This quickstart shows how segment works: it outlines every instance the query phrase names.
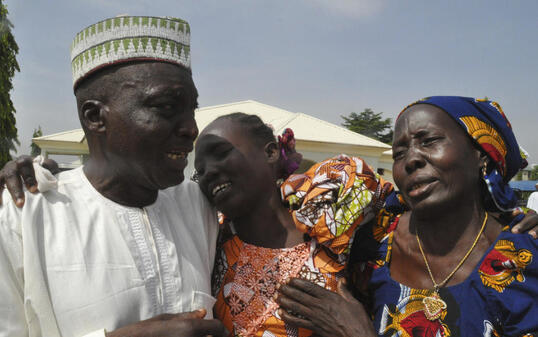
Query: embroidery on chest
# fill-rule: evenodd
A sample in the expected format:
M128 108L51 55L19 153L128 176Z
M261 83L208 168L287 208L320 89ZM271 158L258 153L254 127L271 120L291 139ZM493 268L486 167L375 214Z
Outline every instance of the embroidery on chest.
M230 283L224 285L224 297L229 307L237 333L245 336L254 334L258 329L273 313L276 309L277 305L272 298L275 293L278 283L282 283L291 277L296 277L309 256L309 246L305 243L289 249L277 250L244 245L235 267L235 275Z

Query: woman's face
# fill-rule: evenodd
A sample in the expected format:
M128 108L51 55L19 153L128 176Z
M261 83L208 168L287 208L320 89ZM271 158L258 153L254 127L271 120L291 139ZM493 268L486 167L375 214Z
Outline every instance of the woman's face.
M273 152L265 149L253 140L249 132L242 126L226 119L221 119L210 124L201 133L196 143L195 150L195 165L201 190L212 204L227 216L233 219L255 208L258 203L267 201L274 192L276 185L273 170L274 156L278 157L278 150L275 145Z
M407 204L415 213L432 215L439 214L440 210L454 209L463 205L469 205L473 198L480 198L479 175L484 160L481 156L479 150L474 147L472 141L455 121L445 112L434 106L426 104L418 104L407 109L396 122L393 143L393 173L396 184L400 190Z

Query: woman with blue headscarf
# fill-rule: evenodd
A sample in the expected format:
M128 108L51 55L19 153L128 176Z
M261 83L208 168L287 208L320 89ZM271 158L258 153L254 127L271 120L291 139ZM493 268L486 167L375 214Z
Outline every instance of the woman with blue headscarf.
M320 335L343 336L531 336L538 331L538 243L530 236L510 233L510 226L495 217L494 213L514 209L517 200L507 183L525 164L510 125L500 106L494 102L463 97L437 96L423 99L408 106L399 116L396 122L393 145L393 176L408 211L392 217L389 211L382 213L375 225L364 228L356 239L354 256L361 260L359 278L368 276L365 285L372 299L367 309L375 320L372 328L361 305L341 287L341 297L296 278L280 288L281 316L289 323L311 329Z

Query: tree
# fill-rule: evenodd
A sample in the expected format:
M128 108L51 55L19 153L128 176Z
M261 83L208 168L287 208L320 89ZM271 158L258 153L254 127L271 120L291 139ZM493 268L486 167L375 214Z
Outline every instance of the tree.
M10 93L12 87L12 79L15 72L20 70L16 57L19 49L11 32L13 26L7 18L8 11L4 4L0 1L0 94L0 169L7 161L11 160L11 156L10 151L15 150L15 144L20 145L17 136L17 132L15 116L15 109L11 100Z
M538 180L538 165L534 165L530 173L530 175L529 179L532 180Z
M344 121L343 126L352 131L378 140L391 145L393 135L393 131L391 126L392 122L390 118L382 118L382 112L376 113L367 107L365 110L359 113L352 112L349 116L341 116Z
M31 146L31 156L34 157L35 157L41 154L41 149L38 145L33 142L32 142L30 148ZM40 137L44 134L43 133L40 126L38 126L38 129L34 129L33 133L32 138Z

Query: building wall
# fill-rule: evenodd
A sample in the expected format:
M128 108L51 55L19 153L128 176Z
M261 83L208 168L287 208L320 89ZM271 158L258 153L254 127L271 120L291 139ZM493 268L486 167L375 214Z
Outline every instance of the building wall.
M353 156L357 156L361 158L376 171L379 169L383 169L384 173L382 176L387 180L393 182L392 175L392 165L391 158L387 159L386 156L382 158L382 152L387 149L375 149L349 145L321 143L297 140L296 145L296 150L302 154L304 159L312 161L316 163L335 156L342 154ZM188 164L185 170L185 177L190 178L194 171L194 152L189 154L188 159Z

